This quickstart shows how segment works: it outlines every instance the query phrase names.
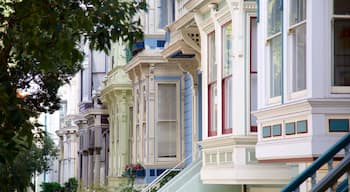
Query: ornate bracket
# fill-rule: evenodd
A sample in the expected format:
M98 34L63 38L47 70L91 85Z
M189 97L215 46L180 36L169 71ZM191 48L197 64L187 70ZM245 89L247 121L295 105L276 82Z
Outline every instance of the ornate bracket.
M175 62L181 70L185 72L189 72L192 77L194 85L197 85L197 71L199 67L199 62L194 58L192 59L169 59L169 61Z

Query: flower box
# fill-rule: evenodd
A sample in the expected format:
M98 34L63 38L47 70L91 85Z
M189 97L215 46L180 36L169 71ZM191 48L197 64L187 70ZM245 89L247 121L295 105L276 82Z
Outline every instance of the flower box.
M145 170L143 169L141 170L136 170L136 177L145 177Z

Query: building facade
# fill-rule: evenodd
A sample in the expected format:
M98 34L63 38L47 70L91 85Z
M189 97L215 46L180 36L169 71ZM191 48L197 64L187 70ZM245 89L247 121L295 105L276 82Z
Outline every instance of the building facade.
M86 186L99 183L115 187L126 181L122 174L126 163L141 163L145 169L145 176L142 182L148 184L169 168L178 167L183 171L159 191L278 191L349 130L350 100L348 67L349 37L349 3L344 0L326 1L322 3L316 0L261 0L257 1L245 0L148 0L149 11L140 15L144 30L144 39L138 41L128 55L127 46L120 42L114 43L111 50L111 58L105 59L104 68L94 68L94 52L88 58L85 70L80 74L82 82L79 119L74 121L79 127L80 144L79 153L79 176ZM301 190L306 192L309 187L307 183ZM105 75L103 87L99 84Z
M258 121L258 142L256 148L256 154L259 161L266 162L288 162L295 165L301 171L335 143L342 136L349 131L349 75L349 38L348 34L349 28L349 15L350 6L349 2L339 0L318 2L314 0L282 1L260 0L258 31L258 80L261 86L258 87L258 109L256 113ZM306 191L311 190L306 183L301 190Z
M78 117L75 122L79 128L78 129L79 138L78 161L78 178L85 187L88 188L97 187L101 185L105 185L108 172L109 137L108 124L108 114L106 109L102 103L100 96L102 87L102 81L108 71L109 59L108 55L102 52L90 50L87 44L84 49L85 51L85 58L83 64L83 69L80 73L80 85L78 90L80 90L79 109Z
M68 181L69 178L77 178L77 173L78 163L77 159L78 139L78 127L74 122L77 117L78 107L77 103L78 97L77 91L78 87L78 76L76 76L69 82L71 83L62 87L59 92L61 99L61 107L58 113L59 114L58 121L59 130L56 131L56 135L57 135L59 139L58 143L59 153L59 183L63 184Z
M108 160L109 164L108 171L108 187L111 189L118 188L122 183L126 182L126 178L122 177L125 165L131 162L132 136L132 117L133 112L132 101L132 94L131 83L127 75L122 68L126 63L127 59L126 52L126 46L121 42L116 42L112 44L110 56L111 61L110 64L110 69L104 81L104 85L101 93L101 97L108 110L109 119L109 137L108 141L109 145L109 156Z

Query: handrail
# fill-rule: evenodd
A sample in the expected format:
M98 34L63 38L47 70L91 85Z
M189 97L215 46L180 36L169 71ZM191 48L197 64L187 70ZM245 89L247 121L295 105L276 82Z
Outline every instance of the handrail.
M165 171L159 176L143 189L142 190L141 192L147 192L153 188L151 187L153 187L157 184L172 171L177 170L179 166L183 164L187 160L193 156L191 155L188 156L180 162L177 165L170 169L168 169Z
M306 179L310 177L321 167L330 160L341 150L349 145L350 141L350 133L348 133L348 134L344 136L338 141L334 145L334 146L329 149L323 154L318 158L308 167L298 176L296 177L280 191L283 192L291 192L296 190Z
M336 183L339 178L346 172L349 170L350 166L350 155L348 155L333 169L323 178L312 188L311 192L313 192L326 191L332 184Z
M345 178L337 187L336 192L346 192L344 191L348 192L348 178Z

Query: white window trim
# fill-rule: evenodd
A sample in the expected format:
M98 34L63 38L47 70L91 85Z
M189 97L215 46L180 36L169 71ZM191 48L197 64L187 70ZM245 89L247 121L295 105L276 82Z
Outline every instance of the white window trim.
M155 109L156 113L155 120L155 156L156 162L175 162L180 160L181 151L180 148L181 139L180 134L180 82L178 81L158 81L156 82L156 86ZM165 158L159 157L158 156L158 140L159 136L158 135L158 131L159 127L158 126L158 122L164 122L164 120L158 120L158 85L160 84L176 84L176 100L177 104L176 107L177 112L176 113L176 119L175 121L177 122L176 127L176 157ZM169 120L166 121L169 122Z
M271 57L270 45L266 45L268 46L265 46L266 50L266 58L267 62L266 69L267 69L265 73L266 73L265 83L267 86L266 93L265 91L266 97L266 102L268 105L279 104L280 104L282 99L282 95L280 96L271 97L271 80L270 78L271 74L271 70L270 55ZM268 39L271 40L272 38Z
M332 86L331 89L331 93L340 94L349 94L350 92L350 86ZM333 74L332 77L333 79ZM332 62L333 64L333 61Z
M247 13L245 20L246 20L248 24L246 26L246 45L248 48L251 44L251 40L250 36L251 30L251 23L250 23L251 19L251 18L255 17L257 21L258 18L255 12L253 13ZM248 115L247 113L248 117L246 120L247 125L249 125L249 127L245 129L247 133L252 135L256 135L258 134L258 130L257 132L251 132L251 131L250 127L252 126L251 119L250 117L254 115L252 114L251 113L251 102L248 102L247 106ZM246 71L247 78L248 76L249 85L251 85L251 71L252 71L250 63L251 63L251 57L250 59L251 49L246 49L246 53L247 57L245 58L245 62L250 65ZM252 100L251 92L250 88L246 90L247 95L249 95ZM257 121L255 126L258 127L258 124ZM256 70L258 71L257 67L256 65ZM257 29L259 27L256 27L256 31ZM257 47L258 50L258 45L256 45ZM256 99L258 100L258 97L256 96L257 97ZM258 88L257 86L257 90L258 92ZM258 78L257 81L258 83Z
M304 20L299 22L295 24L288 27L288 49L287 54L288 54L287 58L288 62L288 68L289 68L288 72L288 76L289 76L287 84L288 84L288 99L294 100L296 99L305 98L307 95L307 73L306 76L306 80L305 78L306 84L306 88L302 90L297 91L293 91L293 63L292 52L293 44L291 41L292 36L295 32L295 30L303 25L306 25L306 19ZM288 14L290 14L290 10L288 8ZM307 36L307 31L306 34Z

